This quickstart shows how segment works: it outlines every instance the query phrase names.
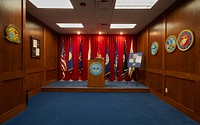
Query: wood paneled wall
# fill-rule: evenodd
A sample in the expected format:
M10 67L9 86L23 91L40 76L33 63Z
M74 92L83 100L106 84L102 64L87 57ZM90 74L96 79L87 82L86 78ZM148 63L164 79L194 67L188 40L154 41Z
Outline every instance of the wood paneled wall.
M15 1L7 0L1 0L0 3L0 124L25 109L26 105L26 91L29 91L30 96L40 92L42 86L47 84L58 79L57 74L57 52L58 46L57 33L47 28L46 26L35 20L31 17L26 15L26 0L13 0ZM10 24L14 24L19 30L21 34L21 44L14 44L9 42L5 39L6 35L5 32L5 28ZM31 58L30 51L30 35L40 40L41 50L41 56L39 59Z
M23 56L24 52L24 38L23 40L25 24L24 20L25 16L25 1L23 0L17 0L13 1L7 0L1 0L0 3L0 123L1 123L24 109L25 109L25 90L24 83L25 85L24 78L24 60ZM10 42L9 42L5 39L6 35L5 33L5 29L9 24L13 24L14 25L19 29L21 36L21 43L19 44L14 44Z
M58 38L56 33L50 29L49 29L42 24L33 17L31 15L27 14L26 27L26 42L25 47L26 45L25 56L25 72L26 90L28 91L30 96L31 96L41 91L41 87L48 84L50 82L52 82L58 80L57 69L58 56L57 52L58 46ZM40 47L41 53L40 58L32 58L30 53L31 51L30 37L37 38L40 42Z
M147 27L137 35L137 50L144 53L143 64L145 68L141 68L140 75L144 75L143 82L151 88L151 92L165 101L199 122L200 122L200 52L200 10L199 12L200 4L200 0L187 0L183 2L179 1L172 7L167 11L162 14L159 18L154 21ZM167 53L165 49L165 44L166 40L169 35L175 35L177 38L179 34L183 29L189 29L194 32L195 40L192 47L188 50L184 52L180 51L178 48L172 53ZM155 56L151 55L151 45L153 41L158 41L159 48L158 52Z

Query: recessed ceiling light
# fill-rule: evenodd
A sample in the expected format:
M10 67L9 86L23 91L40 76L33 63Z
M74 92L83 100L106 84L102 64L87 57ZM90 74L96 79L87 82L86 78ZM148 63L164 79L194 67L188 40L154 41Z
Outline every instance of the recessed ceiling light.
M111 24L110 27L110 29L130 29L135 27L137 25L135 24Z
M116 0L115 6L114 9L150 9L155 5L158 0Z
M73 9L74 8L71 3L70 0L28 0L38 8L54 8L69 9Z
M77 34L80 35L80 31L78 31Z
M83 23L55 23L61 28L83 28L85 27L81 24Z

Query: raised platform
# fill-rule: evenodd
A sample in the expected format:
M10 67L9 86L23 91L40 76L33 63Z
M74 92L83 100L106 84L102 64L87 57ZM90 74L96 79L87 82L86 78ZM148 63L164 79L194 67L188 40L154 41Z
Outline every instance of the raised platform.
M150 89L142 84L134 81L135 82L124 82L120 81L116 82L105 82L105 87L87 87L87 81L57 81L59 82L55 82L43 87L42 90L44 92L150 92Z

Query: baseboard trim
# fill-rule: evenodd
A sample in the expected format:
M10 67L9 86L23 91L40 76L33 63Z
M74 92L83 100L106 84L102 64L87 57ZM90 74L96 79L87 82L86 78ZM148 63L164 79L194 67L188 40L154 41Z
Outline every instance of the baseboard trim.
M184 106L179 103L178 103L167 97L159 93L152 89L150 89L150 93L156 96L157 97L170 105L180 111L188 116L193 119L200 123L200 117L197 115L196 115L194 111Z
M0 124L1 124L6 121L15 116L19 113L23 111L24 109L25 111L26 105L27 104L22 104L8 111L3 114L0 115Z
M29 98L41 92L41 88L40 88L33 90L29 92L28 93L28 98Z

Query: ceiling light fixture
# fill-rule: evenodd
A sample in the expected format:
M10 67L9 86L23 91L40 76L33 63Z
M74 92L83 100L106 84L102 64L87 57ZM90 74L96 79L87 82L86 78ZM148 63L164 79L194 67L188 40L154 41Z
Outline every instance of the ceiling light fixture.
M135 24L111 24L110 27L110 29L131 29L135 27L137 25Z
M115 6L114 9L150 9L155 5L158 0L116 0Z
M83 23L55 23L61 28L83 28L85 27L81 24Z
M38 8L56 8L59 9L57 8L64 9L73 9L74 8L71 3L70 0L29 0L30 2Z

